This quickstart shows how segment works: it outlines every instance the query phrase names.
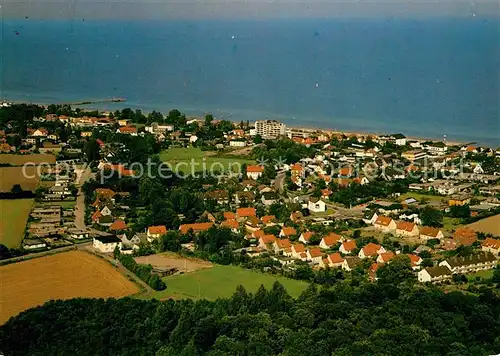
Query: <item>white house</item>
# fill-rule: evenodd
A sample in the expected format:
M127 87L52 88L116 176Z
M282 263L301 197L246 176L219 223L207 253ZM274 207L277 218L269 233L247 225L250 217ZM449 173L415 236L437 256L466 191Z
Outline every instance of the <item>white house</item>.
M383 246L373 243L370 242L359 251L358 256L358 257L362 259L376 256L379 254L386 252L385 248Z
M420 228L420 233L419 237L424 240L437 239L443 239L444 235L442 231L438 228L424 226Z
M481 165L479 164L478 164L474 167L473 172L473 173L478 174L484 174L484 170L483 170Z
M70 235L71 238L76 239L84 239L89 237L89 233L88 231L74 228L70 228L65 231Z
M154 240L167 233L167 229L166 226L162 225L158 225L160 226L152 226L148 227L147 232L147 237L149 242L151 242Z
M108 216L112 215L112 213L110 209L109 210L108 206L104 206L101 210L100 212L102 216Z
M405 146L407 142L407 141L406 137L402 134L396 134L393 136L395 140L395 144L399 146Z
M102 253L113 253L115 249L118 246L121 250L122 245L121 240L117 237L114 235L110 235L112 236L98 236L93 238L93 245L94 249Z
M341 269L348 271L352 271L361 261L361 259L359 257L355 256L346 256L344 260L341 267L343 268Z
M378 216L375 222L374 223L374 227L381 230L385 232L388 232L395 231L397 226L395 221L392 218L384 216Z
M322 261L323 255L320 249L321 248L315 247L317 248L309 248L307 251L307 260L311 261L316 264L318 264Z
M404 221L399 221L397 224L396 231L396 235L401 236L405 236L409 237L414 236L418 236L419 234L419 230L416 224L412 222Z
M331 248L337 244L338 243L343 241L343 237L340 235L336 234L332 232L326 236L324 236L320 242L319 247L323 249L327 249Z
M491 238L486 238L482 243L482 251L489 252L490 252L497 256L500 256L500 240Z
M357 246L356 245L356 241L354 240L347 240L342 243L339 249L339 253L340 252L343 254L351 254L353 250L355 250Z
M497 260L493 254L489 252L482 251L476 254L462 257L458 256L447 259L439 263L439 266L444 266L450 269L452 273L465 273L474 272L482 270L486 270L494 268L497 264Z
M316 213L323 212L327 211L326 210L326 206L325 202L318 198L312 197L311 197L308 202L308 207L309 211Z
M244 140L231 140L229 143L230 147L245 147L246 145L246 141Z
M422 283L429 282L440 282L449 279L451 279L452 275L450 269L445 266L436 266L434 267L428 267L422 270L417 273L418 281Z
M33 239L24 239L22 245L23 249L28 250L33 250L37 249L44 248L46 247L46 243L41 240Z
M264 167L257 165L248 165L247 168L246 173L247 177L252 179L255 180L262 176L264 169Z

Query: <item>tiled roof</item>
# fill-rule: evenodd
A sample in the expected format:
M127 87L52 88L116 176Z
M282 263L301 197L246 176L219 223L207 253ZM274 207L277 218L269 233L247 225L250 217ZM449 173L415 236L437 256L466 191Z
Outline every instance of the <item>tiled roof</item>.
M155 234L163 235L167 233L167 229L165 225L160 225L158 226L152 226L148 227L148 231L150 234L157 235Z
M198 223L186 224L180 225L179 229L181 233L186 234L189 230L193 230L193 232L196 232L205 231L209 229L213 226L213 222L205 222L203 223Z

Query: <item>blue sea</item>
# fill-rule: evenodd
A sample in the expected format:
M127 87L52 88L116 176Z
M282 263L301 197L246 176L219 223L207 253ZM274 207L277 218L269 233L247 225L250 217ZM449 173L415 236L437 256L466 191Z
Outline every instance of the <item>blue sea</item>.
M90 106L113 109L125 107L166 111L177 108L191 115L210 112L219 117L235 120L280 119L290 125L339 129L348 131L404 133L411 136L441 138L478 143L494 146L500 145L500 19L463 19L397 20L364 20L360 19L247 21L92 21L88 19L54 20L6 20L2 23L1 50L2 61L0 95L4 98L42 103L105 99L112 97L125 97L127 103Z

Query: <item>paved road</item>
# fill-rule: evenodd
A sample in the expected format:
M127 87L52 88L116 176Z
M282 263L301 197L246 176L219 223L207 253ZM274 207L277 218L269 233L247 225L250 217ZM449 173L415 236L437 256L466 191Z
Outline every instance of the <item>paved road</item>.
M85 220L85 195L82 189L82 185L90 179L91 175L91 170L88 166L81 175L78 183L79 189L77 199L75 206L75 227L82 230L86 229Z

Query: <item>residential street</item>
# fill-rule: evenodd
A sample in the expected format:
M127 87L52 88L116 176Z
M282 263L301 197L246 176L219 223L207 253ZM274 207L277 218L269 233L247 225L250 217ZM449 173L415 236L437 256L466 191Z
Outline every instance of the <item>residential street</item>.
M82 185L90 179L91 175L91 171L90 167L86 167L86 168L81 175L78 184L79 190L75 207L75 227L82 230L86 229L85 220L85 196L82 190Z

